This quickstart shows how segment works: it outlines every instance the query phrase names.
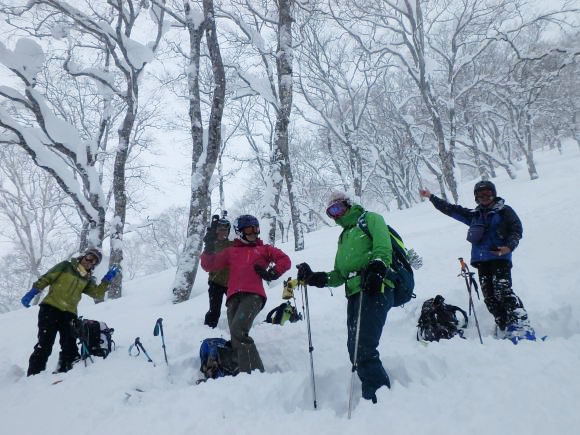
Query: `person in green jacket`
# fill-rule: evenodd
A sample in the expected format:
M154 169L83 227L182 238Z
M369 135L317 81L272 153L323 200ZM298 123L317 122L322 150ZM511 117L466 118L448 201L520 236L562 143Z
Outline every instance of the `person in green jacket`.
M208 284L209 284L208 292L209 298L209 309L205 316L204 324L212 328L217 326L221 313L221 309L223 298L227 291L227 287L229 275L229 268L225 268L217 271L209 272ZM212 244L213 248L212 252L216 253L220 252L234 243L228 239L231 229L231 223L225 217L221 218L217 214L212 217L212 222L204 238L204 242Z
M45 370L48 359L51 353L58 332L60 336L60 344L61 348L57 372L65 372L71 369L74 362L80 358L76 344L76 337L73 330L72 324L77 318L77 307L83 293L88 295L95 299L102 299L110 283L118 273L119 267L114 265L102 279L101 283L97 285L92 274L93 270L102 260L102 253L97 248L90 248L80 257L59 263L43 275L34 283L32 288L21 300L22 304L28 309L33 298L49 285L49 292L40 304L38 316L38 341L30 358L27 376L35 375Z
M382 216L376 213L365 211L363 207L352 202L345 192L333 192L328 200L327 215L344 229L339 237L333 270L329 272L313 272L307 263L298 264L298 280L317 287L337 287L345 283L347 302L347 346L351 363L354 363L358 320L360 311L360 322L358 330L357 373L362 383L362 398L377 403L376 392L382 386L390 387L390 380L383 366L377 349L389 309L393 306L394 300L393 284L385 278L388 268L392 261L392 248L387 226ZM364 214L372 238L369 238L356 222Z

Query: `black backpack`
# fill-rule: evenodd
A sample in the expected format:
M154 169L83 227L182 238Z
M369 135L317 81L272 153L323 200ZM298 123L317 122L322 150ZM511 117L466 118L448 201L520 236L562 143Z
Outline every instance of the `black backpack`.
M391 226L387 225L392 248L392 261L387 271L386 278L395 284L394 295L394 302L393 306L398 307L408 302L417 296L413 292L415 283L413 271L409 261L408 252L400 236ZM366 220L366 211L358 218L357 225L372 241L372 236L369 230Z
M81 358L85 360L91 355L98 356L104 358L108 356L111 351L115 349L115 344L112 338L114 329L108 327L106 323L94 320L84 319L80 316L73 324L80 349Z
M423 304L418 322L417 341L438 341L441 339L449 339L457 335L464 339L463 333L468 324L468 317L466 312L457 306L451 305L444 303L444 299L440 294L435 297L427 300ZM459 326L460 323L456 316L456 312L460 312L464 318L463 324Z
M288 301L281 304L275 308L270 311L267 315L265 322L274 324L283 325L287 321L294 323L302 319L302 315L299 313L294 305L292 305L290 301Z

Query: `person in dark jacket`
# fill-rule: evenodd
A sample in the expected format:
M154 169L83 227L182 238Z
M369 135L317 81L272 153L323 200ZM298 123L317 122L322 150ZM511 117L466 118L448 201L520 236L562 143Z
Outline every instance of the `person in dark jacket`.
M209 272L208 284L209 284L208 292L209 298L209 309L205 316L204 324L212 328L217 326L221 313L221 307L223 298L227 291L227 285L229 273L229 269L226 268L215 271ZM231 228L230 222L225 217L220 219L219 215L212 216L212 222L204 238L204 243L213 245L213 253L219 253L234 243L228 239Z
M28 377L44 371L58 332L59 333L61 350L59 356L57 372L65 372L71 369L74 362L80 358L76 344L76 339L73 329L73 321L77 319L77 307L83 293L88 295L95 299L102 300L109 285L119 271L118 266L113 266L102 279L101 283L97 285L92 274L94 267L99 264L102 259L102 253L97 248L90 248L82 256L57 264L37 280L30 291L25 294L21 301L24 306L29 308L33 298L41 292L45 287L49 286L49 292L40 304L38 316L38 341L29 360Z
M467 240L472 244L471 255L471 265L478 269L479 280L484 297L484 301L489 311L494 317L496 325L505 337L515 342L523 338L535 341L535 333L529 322L527 313L521 300L513 291L511 274L512 262L512 254L518 245L523 233L522 224L514 210L505 203L497 194L495 185L489 181L480 181L474 185L474 195L477 206L474 210L451 204L435 196L427 188L419 191L421 197L428 198L439 211L469 226Z
M347 298L347 346L351 363L354 363L359 309L361 314L358 335L357 372L362 384L362 398L377 403L376 392L382 386L390 387L390 380L381 362L378 347L388 312L394 303L394 284L385 278L388 268L392 261L392 248L387 226L382 216L376 213L365 211L359 204L354 204L345 192L333 192L330 196L325 213L344 229L339 237L333 270L329 272L313 272L307 263L298 264L298 280L316 287L337 287L344 284ZM369 238L356 222L366 212L365 218L372 238Z
M271 281L277 279L291 267L291 260L283 251L269 244L264 244L258 236L260 232L259 223L255 217L250 215L242 215L236 219L234 226L237 237L231 246L218 253L214 253L211 242L205 244L204 251L201 256L201 267L207 271L215 271L228 267L229 273L226 306L231 339L231 345L234 352L234 359L240 372L250 373L254 369L264 372L264 366L254 342L249 333L254 320L265 304L266 298L262 280Z

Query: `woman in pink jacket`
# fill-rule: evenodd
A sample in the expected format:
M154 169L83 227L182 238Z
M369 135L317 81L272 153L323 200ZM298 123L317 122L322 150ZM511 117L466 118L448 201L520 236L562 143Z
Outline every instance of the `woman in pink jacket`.
M229 267L229 274L226 305L228 322L231 338L231 342L240 372L250 373L254 368L264 372L263 364L253 340L248 334L254 320L263 307L267 299L262 280L271 281L277 279L291 267L291 260L283 251L271 245L264 244L258 236L260 232L258 220L254 216L248 215L242 215L236 219L234 226L237 237L234 241L233 245L218 253L213 253L213 244L211 240L206 240L204 251L201 256L201 266L206 271L214 271Z

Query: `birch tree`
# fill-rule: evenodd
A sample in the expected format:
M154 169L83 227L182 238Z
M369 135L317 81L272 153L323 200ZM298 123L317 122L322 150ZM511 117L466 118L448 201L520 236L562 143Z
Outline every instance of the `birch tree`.
M7 86L0 86L0 96L5 99L5 106L0 108L0 126L5 130L0 136L0 143L18 145L29 155L36 165L48 172L73 202L81 215L89 224L91 229L90 246L99 246L104 236L105 208L105 201L98 173L95 168L96 157L90 141L82 140L77 130L70 124L56 115L42 94L36 90L36 77L43 66L44 53L41 47L31 39L19 39L13 51L0 43L0 62L10 70L19 80L24 93L13 87Z
M101 71L89 70L79 68L74 71L77 75L87 75L98 81L124 102L125 110L118 131L118 143L115 155L113 174L114 214L110 224L110 239L111 245L110 264L121 264L123 257L123 247L122 243L127 207L126 180L126 165L129 153L129 148L139 106L139 97L140 79L146 65L152 61L162 35L168 29L164 19L164 9L157 7L151 7L147 1L125 0L111 0L105 5L96 5L92 8L87 2L82 9L60 0L33 0L27 3L27 8L47 8L63 17L73 24L75 29L94 41L98 51L105 47L112 60L112 65L123 79L123 88L119 88L115 82ZM155 26L152 40L143 44L132 38L142 20L141 13L146 10L150 12L149 16ZM121 296L122 275L120 272L109 287L109 297L116 298Z
M343 183L360 199L364 189L364 166L363 161L369 154L369 149L361 139L360 130L368 110L369 98L386 70L377 66L377 59L357 47L343 30L332 25L321 17L316 18L307 17L306 22L300 29L301 43L299 53L299 65L298 84L301 95L316 117L308 115L308 111L299 111L308 122L327 129L332 136L329 144L340 145L340 149L329 149L329 157L337 168L341 166L338 161L338 155L344 154L348 177Z
M191 189L187 230L185 245L179 260L172 288L175 304L189 299L198 268L203 236L208 219L208 211L211 203L210 190L210 181L215 170L222 143L221 125L225 96L225 74L218 40L213 0L204 0L201 4L185 0L181 7L174 3L165 8L161 2L154 1L155 5L167 12L175 21L175 26L185 30L188 35L188 48L184 51L180 49L187 62L187 84L189 104L189 132L192 144ZM213 76L213 91L211 96L210 111L207 121L207 129L204 133L204 119L202 115L202 99L200 93L200 61L202 53L202 40L205 35Z
M279 0L275 2L253 2L236 0L231 2L229 6L221 5L220 14L227 18L237 26L237 31L231 34L258 63L244 63L239 61L231 66L235 68L241 81L244 85L244 89L240 90L240 95L257 95L264 99L272 108L276 116L274 124L273 140L270 144L270 159L268 169L268 185L264 199L264 211L261 217L269 222L268 235L269 243L275 243L280 198L284 182L286 186L293 226L295 250L302 250L304 246L302 227L300 220L300 211L297 205L293 185L293 178L288 135L293 98L293 43L292 24L294 20L295 0ZM275 46L271 41L275 39Z

